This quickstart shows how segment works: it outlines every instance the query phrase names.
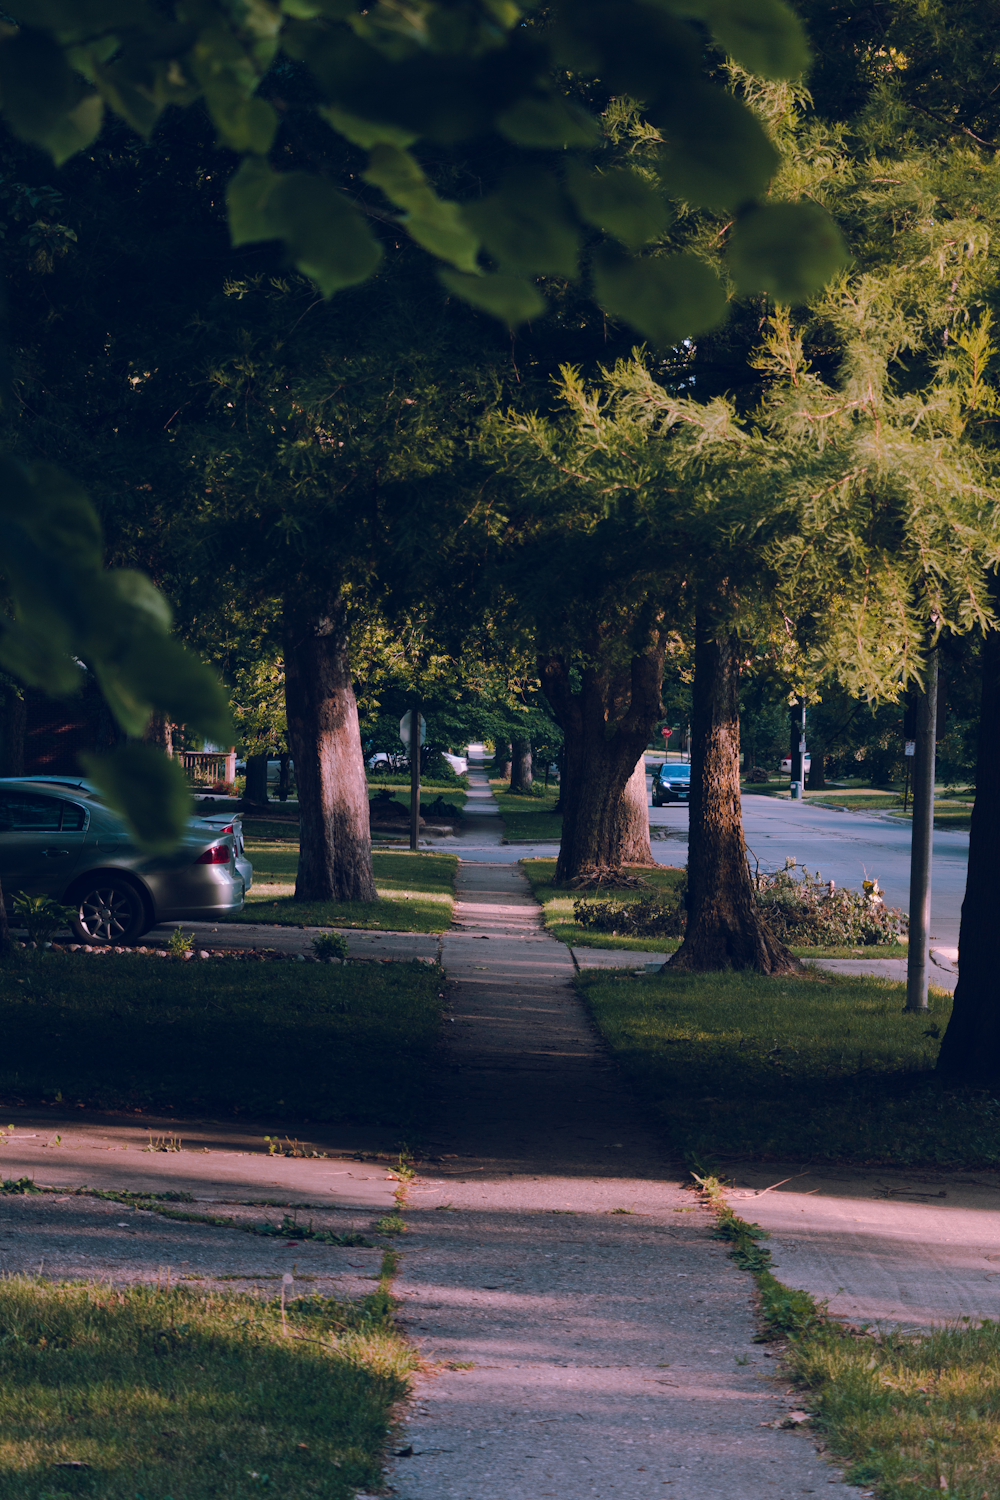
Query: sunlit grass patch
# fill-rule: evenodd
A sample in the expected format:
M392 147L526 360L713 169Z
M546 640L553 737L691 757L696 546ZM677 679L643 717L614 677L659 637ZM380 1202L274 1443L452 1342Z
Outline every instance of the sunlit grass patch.
M772 979L734 972L643 976L588 971L577 980L595 1020L632 1085L663 1124L675 1149L703 1160L745 1157L884 1163L994 1165L1000 1162L1000 1102L983 1092L943 1088L932 1071L951 1006L951 996L933 989L929 1016L902 1013L906 986L875 978L824 975Z
M515 841L558 842L562 832L562 814L553 812L559 797L559 787L552 784L547 791L540 787L541 795L531 796L512 794L504 788L509 784L500 780L491 780L490 785L499 806L504 828L504 838Z
M958 1326L919 1336L888 1330L879 1338L858 1338L836 1327L815 1331L791 1345L787 1354L794 1373L812 1391L810 1409L817 1412L816 1425L827 1434L834 1452L848 1461L847 1483L878 1487L879 1500L908 1500L945 1493L960 1500L993 1500L1000 1492L1000 1324L988 1320L979 1327Z
M98 1500L215 1500L269 1494L288 1500L318 1496L341 1500L380 1485L380 1468L394 1403L405 1395L414 1357L391 1325L391 1301L382 1287L358 1304L315 1298L290 1303L283 1323L278 1303L264 1304L248 1295L75 1283L56 1286L18 1276L0 1282L0 1402L4 1415L0 1449L0 1488L6 1500L57 1500L89 1495Z
M372 858L379 900L375 902L296 902L293 895L299 853L298 842L247 840L247 853L254 867L254 881L242 913L232 921L420 932L441 932L450 925L457 859L456 855L403 851L373 851Z

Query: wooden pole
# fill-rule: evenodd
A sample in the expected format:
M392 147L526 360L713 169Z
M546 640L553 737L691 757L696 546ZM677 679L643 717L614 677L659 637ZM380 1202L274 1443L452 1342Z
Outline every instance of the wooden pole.
M929 931L931 910L931 890L938 670L937 652L930 652L925 692L917 698L916 739L913 774L913 796L906 1012L926 1012L928 1008Z
M409 846L412 851L417 851L420 809L420 714L418 703L410 712L410 740L409 745L411 801L410 810L410 837Z

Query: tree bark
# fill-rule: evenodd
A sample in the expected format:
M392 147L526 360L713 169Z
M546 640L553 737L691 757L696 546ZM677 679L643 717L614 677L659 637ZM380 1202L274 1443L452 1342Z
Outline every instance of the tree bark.
M22 776L24 772L26 731L27 727L27 706L25 696L10 696L0 711L0 775L7 777Z
M645 751L640 757L625 787L618 807L617 848L616 864L627 865L653 866L655 862L651 853L645 759Z
M495 778L499 777L505 780L509 780L512 774L512 747L510 741L502 742L498 741L495 746L494 756L488 772Z
M696 628L692 723L688 895L688 921L684 941L670 963L670 970L709 971L728 968L756 970L765 974L794 972L801 966L771 933L757 906L748 869L742 824L739 773L738 669L736 636L717 637L715 623L699 619Z
M1000 838L1000 757L996 754L1000 729L1000 631L992 630L985 637L982 655L981 712L978 745L975 801L971 818L967 885L961 913L959 944L959 975L952 1012L936 1067L949 1081L994 1088L1000 1083L1000 987L997 976L1000 965L1000 925L997 921L996 886L996 861ZM1000 591L994 588L994 603Z
M629 656L619 656L620 633L614 642L595 641L588 666L579 675L577 692L570 674L570 664L558 655L539 660L543 691L565 736L561 800L563 804L562 838L556 872L556 883L567 881L589 869L617 865L620 855L620 808L622 797L661 711L660 695L665 651L665 632L654 628L646 651Z
M512 741L510 783L510 791L524 791L530 789L533 783L532 750L530 739L517 738Z
M142 737L144 743L151 744L162 749L166 755L171 756L173 752L172 735L172 723L163 711L154 711L151 715L145 731Z
M256 805L264 805L268 802L267 779L268 757L266 753L248 756L246 761L245 800Z
M807 786L809 790L822 790L826 788L825 773L825 752L810 749L810 769L807 775Z
M351 677L344 603L336 594L311 599L306 591L285 600L284 617L288 743L295 765L300 815L300 856L294 896L297 901L377 900L372 866L367 788L356 701Z

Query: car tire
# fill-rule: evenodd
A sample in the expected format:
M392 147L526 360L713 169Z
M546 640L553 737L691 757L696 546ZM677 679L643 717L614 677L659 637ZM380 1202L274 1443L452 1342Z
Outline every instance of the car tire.
M658 808L662 806L662 800L654 796L652 799L652 803L653 807Z
M94 876L78 883L68 903L76 909L70 924L79 940L86 944L118 945L136 942L152 924L146 902L138 889L128 880L118 875L95 872Z

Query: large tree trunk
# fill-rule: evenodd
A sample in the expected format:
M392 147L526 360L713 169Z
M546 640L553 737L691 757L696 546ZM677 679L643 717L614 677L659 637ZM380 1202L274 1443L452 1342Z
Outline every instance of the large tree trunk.
M257 805L265 805L268 800L267 773L268 767L268 757L266 753L247 756L244 797L247 802Z
M715 624L699 620L696 630L692 728L687 930L682 946L670 962L670 970L712 971L728 968L757 970L766 974L794 972L800 966L771 933L756 904L748 867L742 824L739 773L738 664L736 636L717 639Z
M533 781L532 752L530 739L516 737L512 742L510 784L510 791L525 791L530 789Z
M171 756L173 752L172 733L172 723L165 713L161 711L153 711L142 737L144 743L151 744L162 749L166 755Z
M660 698L666 635L654 629L647 651L623 659L619 654L620 637L611 643L602 663L599 640L591 654L591 663L574 682L568 661L561 657L546 658L539 665L545 695L565 736L565 754L561 792L563 807L562 837L555 881L564 882L594 867L617 866L620 858L620 803L661 710Z
M300 855L294 896L297 901L376 900L377 896L372 868L368 797L357 710L350 669L343 603L337 596L310 599L306 591L303 597L286 598L284 610L287 721L289 748L295 764L300 816Z
M25 696L9 696L0 711L0 777L17 777L24 775L26 729L27 725L27 706Z
M1000 630L987 634L982 651L982 682L975 799L971 820L967 885L961 915L959 946L959 975L951 1018L943 1040L937 1066L939 1072L954 1081L996 1089L1000 1080L1000 929L997 919L997 850L1000 845L1000 757L996 751L1000 736Z
M825 752L812 750L809 753L811 758L809 771L807 775L807 789L812 790L822 790L826 788L825 773Z
M640 757L626 785L619 803L617 821L617 857L615 864L653 866L655 862L652 855L649 828L649 812L646 779L645 752Z
M489 773L494 779L499 778L510 780L512 773L512 747L510 741L497 741L495 747L494 756L489 768Z

